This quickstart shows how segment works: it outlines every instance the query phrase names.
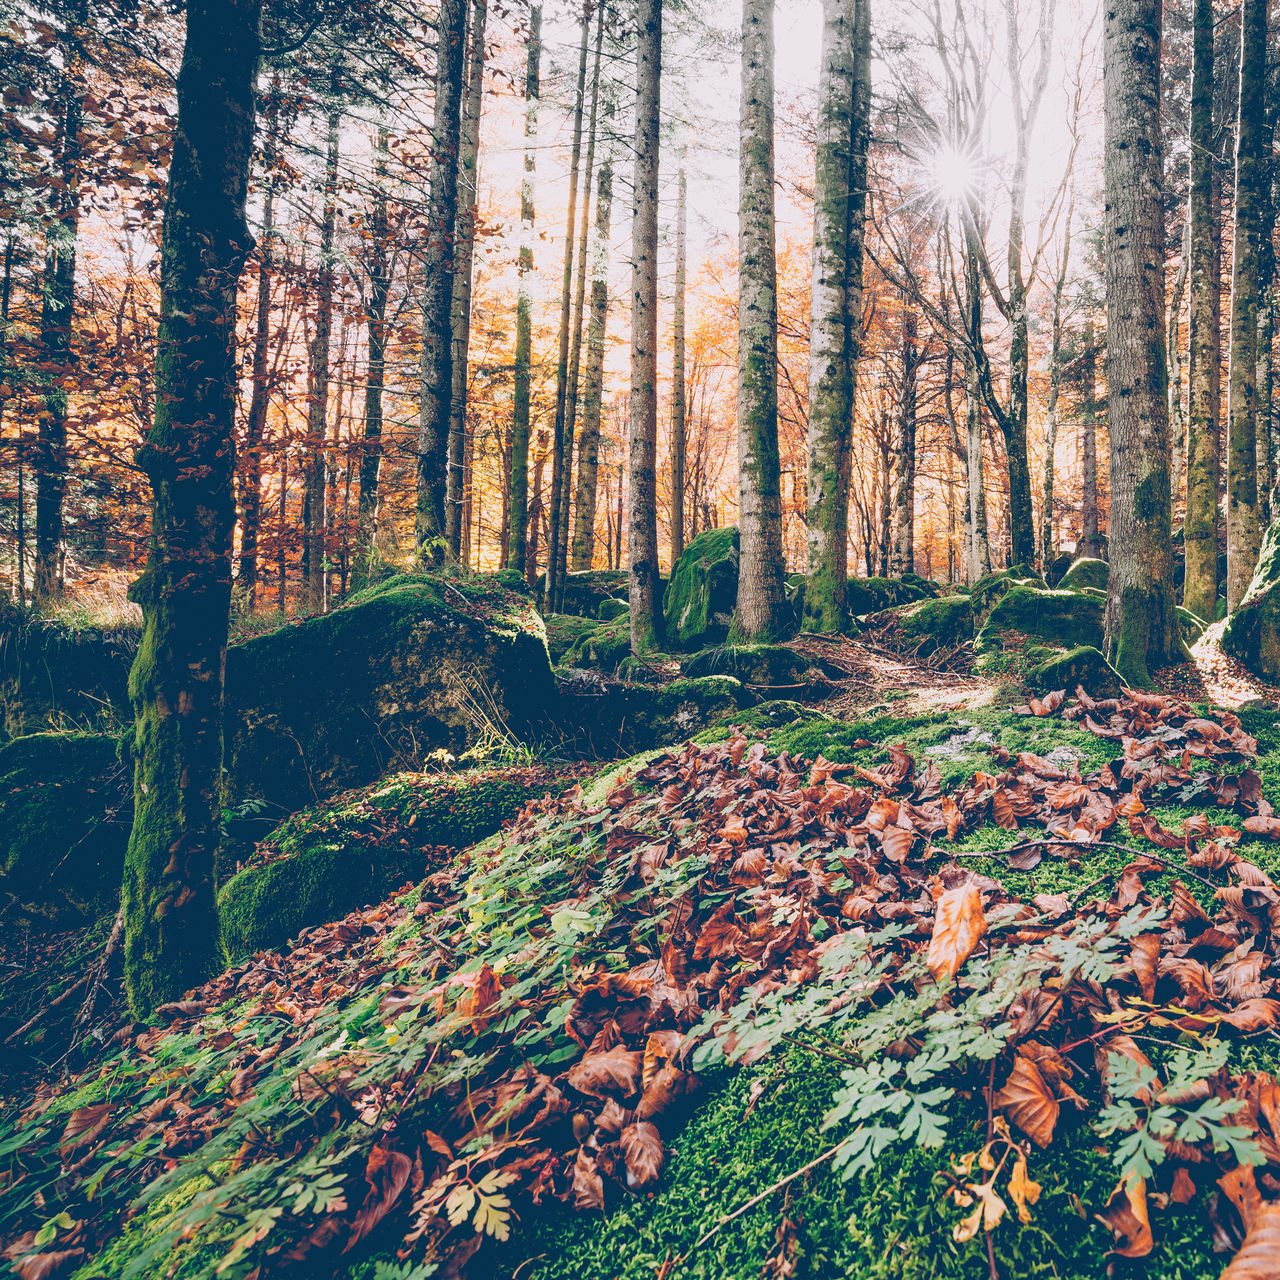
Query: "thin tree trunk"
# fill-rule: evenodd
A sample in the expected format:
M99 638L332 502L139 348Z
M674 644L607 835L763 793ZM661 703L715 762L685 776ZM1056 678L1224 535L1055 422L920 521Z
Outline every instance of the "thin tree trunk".
M469 69L460 143L452 331L453 350L452 381L448 444L448 473L446 489L446 518L449 547L454 559L463 561L463 522L466 485L467 392L476 207L478 188L478 161L485 67L485 37L488 0L471 0L471 17Z
M917 339L917 315L904 297L902 318L901 369L894 464L895 477L890 574L897 577L915 570L914 545L914 507L915 485L918 371L921 355Z
M1182 368L1180 338L1180 325L1182 301L1189 275L1190 244L1190 224L1188 219L1184 225L1179 263L1169 304L1166 331L1166 347L1169 363L1168 408L1170 431L1171 463L1170 472L1171 503L1175 509L1179 498L1182 466L1185 458L1187 425L1182 398Z
M686 398L685 377L687 253L687 174L682 151L677 187L675 285L673 316L673 362L671 448L670 554L673 569L683 552L685 544L684 514L685 510Z
M1149 688L1151 670L1177 659L1179 644L1172 576L1167 383L1163 320L1164 314L1160 102L1161 0L1118 0L1106 10L1104 35L1107 354L1111 489L1110 548L1106 633L1109 660L1128 685Z
M244 219L254 133L254 91L259 43L259 4L251 0L233 5L187 0L186 47L178 80L178 111L164 220L154 422L137 459L151 480L153 495L152 541L148 566L130 591L144 611L144 635L129 681L137 721L133 743L135 816L123 873L124 963L127 996L135 1016L142 1017L220 971L225 963L215 899L214 858L221 836L224 673L231 585L236 371L234 347L237 278L252 242Z
M656 517L657 355L658 281L658 196L662 43L662 0L637 0L637 81L635 117L632 246L631 388L630 395L628 534L630 626L632 652L638 655L660 647L663 636Z
M1233 611L1247 592L1256 563L1260 542L1257 465L1257 376L1260 249L1266 168L1262 150L1265 107L1267 0L1243 0L1241 7L1241 38L1239 112L1236 145L1231 332L1228 399L1227 522L1227 608Z
M1059 421L1058 409L1063 371L1063 305L1069 266L1075 197L1073 178L1065 216L1063 241L1058 272L1054 286L1051 326L1050 378L1046 407L1046 438L1042 485L1041 572L1048 575L1053 558L1053 511L1055 468L1055 452Z
M1275 481L1275 457L1272 445L1273 346L1275 311L1275 256L1273 240L1276 222L1274 145L1277 111L1280 107L1277 97L1276 73L1272 71L1265 74L1266 94L1263 135L1260 149L1262 158L1260 180L1262 208L1259 237L1259 302L1257 350L1257 420L1256 437L1259 511L1261 527L1270 524L1273 512L1272 498Z
M1098 461L1097 450L1097 422L1100 405L1097 394L1096 369L1098 345L1091 317L1086 322L1082 338L1079 372L1080 394L1080 410L1082 417L1082 477L1081 538L1077 548L1078 554L1096 558L1104 555L1099 525Z
M785 635L789 629L783 583L777 381L777 286L774 205L774 71L773 0L744 0L742 27L742 68L739 153L738 455L740 555L735 634L747 642L770 641Z
M525 92L524 173L521 189L521 233L515 343L512 436L507 565L518 572L524 573L528 525L529 483L528 472L530 432L532 330L532 306L529 277L534 269L533 251L535 215L534 199L537 145L537 118L540 92L541 4L531 5Z

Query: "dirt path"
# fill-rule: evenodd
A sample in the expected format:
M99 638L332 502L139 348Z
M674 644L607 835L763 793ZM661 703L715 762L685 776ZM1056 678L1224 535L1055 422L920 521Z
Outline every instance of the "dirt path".
M1221 637L1226 622L1220 622L1210 626L1191 652L1203 691L1201 696L1211 702L1234 711L1249 701L1261 699L1274 704L1280 704L1280 687L1267 683L1249 671L1239 662L1225 653L1221 647Z

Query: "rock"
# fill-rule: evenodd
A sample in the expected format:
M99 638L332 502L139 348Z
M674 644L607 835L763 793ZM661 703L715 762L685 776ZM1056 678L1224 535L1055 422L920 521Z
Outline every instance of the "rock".
M920 648L921 654L929 654L939 649L961 644L973 637L974 605L970 596L955 595L913 603L897 611L899 631L904 639L910 642L926 641Z
M258 796L291 811L345 789L369 783L393 769L419 766L427 754L437 748L457 755L496 730L523 738L536 734L550 719L555 693L543 624L529 598L481 575L440 573L396 576L359 594L327 615L310 618L228 648L225 727L228 794L236 801Z
M791 686L803 683L803 677L813 665L795 650L779 645L737 646L727 645L720 648L703 650L685 661L682 666L685 676L695 677L719 674L731 675L745 684L760 686Z
M597 610L597 618L606 621L615 621L625 616L629 617L629 602L625 599L609 598L599 602Z
M1058 584L1058 589L1067 590L1078 590L1084 588L1091 588L1105 590L1109 575L1109 566L1105 560L1084 557L1074 561Z
M850 577L847 584L846 602L850 615L860 617L927 598L938 593L936 584L928 583L928 588L922 585L926 580L911 575L902 579L875 577L865 579Z
M25 909L67 925L113 910L119 897L123 859L132 823L132 774L119 758L120 738L116 735L73 732L46 732L15 738L0 749L0 895L10 895Z
M942 587L933 580L908 571L901 576L900 582L906 586L915 588L923 593L925 597L936 598L942 595Z
M697 650L722 642L728 636L736 603L738 581L739 537L737 527L705 530L691 541L674 567L665 595L664 610L667 644L673 648Z
M1049 586L1056 586L1075 560L1075 554L1071 552L1061 552L1055 556L1045 574L1045 578Z
M974 609L974 626L977 631L984 625L992 609L1014 586L1019 585L1047 590L1047 582L1025 566L1020 565L981 577L973 586L970 595Z
M594 619L568 614L552 614L546 616L544 620L549 655L553 663L559 663L581 640L594 632L598 624Z
M597 617L600 604L605 600L626 594L628 587L628 575L626 570L592 570L588 571L571 571L566 574L563 586L562 611L567 614L585 617ZM536 580L536 597L541 601L545 586L545 573Z
M493 833L532 799L563 789L569 781L544 770L504 769L442 774L401 774L294 815L278 827L261 845L256 860L234 874L220 889L218 903L224 938L233 964L260 950L278 948L305 927L340 919L350 912L379 901L407 881L420 878L429 867L433 849L466 848Z
M1065 649L1088 645L1101 650L1103 646L1103 621L1105 602L1088 593L1041 589L1019 583L1007 591L991 610L975 644L976 651L982 652L1003 647L1003 633L1012 632L1043 640Z
M1028 684L1040 691L1063 689L1073 695L1077 685L1083 686L1086 692L1096 698L1119 696L1122 689L1122 680L1097 648L1087 645L1080 645L1032 668L1028 675Z
M561 658L561 665L568 667L584 667L612 673L630 654L631 646L629 611L627 615L610 622L595 622Z
M1240 661L1252 671L1270 681L1280 680L1280 525L1273 523L1266 532L1253 578L1246 595L1228 619L1221 640L1223 650Z

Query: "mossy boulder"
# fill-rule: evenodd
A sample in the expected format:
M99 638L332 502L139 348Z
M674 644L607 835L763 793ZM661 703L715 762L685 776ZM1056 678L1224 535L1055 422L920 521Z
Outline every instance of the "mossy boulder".
M1032 668L1028 674L1028 683L1034 688L1041 691L1064 689L1071 695L1079 684L1093 697L1115 697L1121 693L1122 679L1106 661L1102 653L1093 646L1081 645L1043 661Z
M619 598L608 598L600 602L597 609L597 617L604 621L615 621L625 616L629 616L629 605L628 600Z
M1083 588L1106 589L1109 575L1109 564L1101 559L1084 557L1074 561L1057 584L1058 588L1064 590L1078 590Z
M1103 622L1105 602L1090 593L1042 589L1019 584L1007 591L991 610L977 638L975 648L980 652L1003 648L1003 634L1010 632L1035 638L1065 649L1088 645L1101 650L1103 646Z
M344 606L228 648L225 722L228 793L235 801L255 796L293 810L346 789L371 782L394 769L414 768L435 748L457 755L495 731L525 739L541 731L553 710L554 688L544 626L529 597L481 575L444 574L398 575L355 596Z
M570 649L564 653L560 661L560 666L585 668L613 673L631 652L630 620L628 611L627 615L608 622L597 621L590 629L585 631Z
M380 900L406 881L418 878L440 857L440 851L467 848L496 831L529 801L571 785L571 779L540 768L511 768L446 774L400 774L291 816L260 844L253 857L222 886L218 899L224 939L233 963L259 950L276 948L306 927L338 919L355 910Z
M1044 579L1026 566L1019 565L1008 569L986 575L978 580L973 586L970 595L974 609L974 627L979 631L995 606L1016 585L1047 590L1048 586Z
M558 663L583 639L594 632L599 624L596 620L578 615L562 614L552 614L546 616L544 620L549 655L553 663Z
M563 613L585 617L600 617L598 610L603 602L612 598L626 595L628 587L628 575L626 570L591 570L587 571L570 571L565 575L561 605ZM538 577L536 584L537 598L541 601L545 587L545 573Z
M140 624L106 628L41 617L6 601L0 601L0 707L3 735L14 737L58 728L109 729L132 715L127 690L128 673L142 633Z
M793 686L801 683L813 665L803 656L787 646L775 645L741 646L727 645L722 647L704 650L686 660L682 665L683 673L690 678L720 674L732 676L745 684L759 686Z
M952 647L973 639L974 606L970 596L955 595L920 601L897 610L898 626L903 639L913 643L925 641L920 651L930 653L938 649Z
M112 734L46 732L15 738L0 749L0 896L7 895L28 911L68 924L113 909L120 891L123 857L132 821L132 776L119 757L119 738Z
M1075 560L1075 553L1063 551L1053 557L1045 571L1045 578L1049 586L1056 586Z
M928 588L920 584L927 581L911 575L902 579L881 577L860 578L849 576L846 589L846 602L849 613L856 618L927 598L938 593L936 584L928 583Z
M673 568L663 604L667 643L671 647L687 650L698 650L721 642L727 638L733 619L738 587L739 535L736 527L705 530L691 541Z
M1266 532L1253 578L1246 595L1228 619L1222 634L1222 648L1252 671L1270 681L1280 680L1280 525L1272 524Z

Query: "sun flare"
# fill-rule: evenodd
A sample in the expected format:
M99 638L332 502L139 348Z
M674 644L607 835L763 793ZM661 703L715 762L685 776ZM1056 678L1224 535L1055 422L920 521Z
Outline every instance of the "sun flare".
M958 205L967 201L974 195L977 185L977 159L970 150L954 145L944 145L924 160L924 169L929 181L941 201L949 205Z

